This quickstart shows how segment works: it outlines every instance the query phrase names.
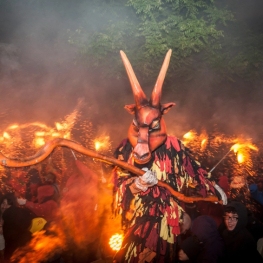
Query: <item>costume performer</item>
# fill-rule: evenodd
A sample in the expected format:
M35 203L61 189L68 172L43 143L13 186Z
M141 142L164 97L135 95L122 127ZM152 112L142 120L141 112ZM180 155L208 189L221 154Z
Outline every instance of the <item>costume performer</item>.
M127 72L131 85L135 101L135 104L124 106L129 113L133 114L134 118L128 132L128 138L123 140L115 152L115 157L144 170L145 174L139 177L132 174L126 173L118 168L114 168L115 188L115 209L122 214L122 223L125 230L125 235L122 247L117 253L114 258L114 262L127 262L131 263L140 262L174 262L175 258L175 243L176 237L180 232L180 226L185 212L182 203L176 198L165 188L157 185L158 180L163 181L170 185L175 191L182 192L184 188L193 183L197 183L198 187L195 188L197 194L205 197L209 194L215 194L215 189L212 184L207 178L207 172L201 168L200 164L191 158L189 152L184 146L180 140L175 137L167 135L165 123L162 115L168 112L175 103L160 104L163 83L169 63L171 55L171 49L167 53L157 80L152 93L150 100L147 99L135 75L131 65L123 50L121 56Z

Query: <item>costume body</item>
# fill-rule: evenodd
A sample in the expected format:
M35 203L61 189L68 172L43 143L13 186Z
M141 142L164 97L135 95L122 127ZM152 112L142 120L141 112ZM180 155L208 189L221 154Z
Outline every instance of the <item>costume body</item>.
M135 177L132 175L118 176L116 192L116 207L122 214L122 219L123 225L126 230L126 234L122 244L122 248L117 254L115 258L117 262L174 262L175 258L175 244L176 236L181 233L179 224L182 219L184 210L181 203L174 197L170 193L167 189L156 185L143 192L133 195L130 190L129 185L133 182ZM205 197L210 183L205 177L206 171L203 170L197 162L191 159L183 144L175 137L168 136L164 144L152 152L152 156L151 161L146 164L140 165L133 163L132 152L132 147L128 140L124 140L115 152L115 157L119 159L123 160L140 168L145 167L156 173L158 180L164 181L177 191L182 192L185 186L189 183L196 181L199 186L199 194Z

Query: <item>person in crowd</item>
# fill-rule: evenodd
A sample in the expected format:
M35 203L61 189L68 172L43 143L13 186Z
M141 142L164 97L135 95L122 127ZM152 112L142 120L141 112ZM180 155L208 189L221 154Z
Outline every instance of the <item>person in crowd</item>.
M226 173L223 173L219 172L218 175L218 185L222 188L225 193L228 199L230 196L230 186L229 179Z
M37 191L38 187L42 185L40 174L38 170L39 169L37 169L33 167L28 172L27 177L28 175L28 180L26 189L25 198L28 200L33 202L37 202Z
M57 177L56 172L52 171L50 171L44 176L44 180L43 184L46 185L50 185L54 188L55 192L54 193L53 198L58 204L60 201L60 188L58 184L57 183Z
M6 262L10 262L11 257L14 252L17 248L23 247L25 244L31 240L31 233L29 230L33 216L29 210L21 208L17 204L15 195L12 193L8 193L3 197L3 201L1 207L4 211L2 216L3 220L3 234L5 241L5 250L4 257Z
M260 255L257 249L257 244L255 240L251 234L246 227L248 222L248 212L244 204L240 202L235 201L231 201L224 209L224 223L226 227L222 232L222 237L225 245L224 254L220 262L224 263L231 262L252 262L254 263L263 262L263 259Z
M224 247L223 241L218 231L216 222L213 218L207 215L201 215L196 218L192 223L191 230L191 236L184 240L181 245L181 249L179 250L178 257L180 261L187 261L199 263L217 263L222 256Z
M192 220L190 216L186 213L184 213L183 218L183 220L180 226L180 233L176 238L176 254L178 254L181 248L181 244L189 237L191 236L191 228ZM180 261L175 261L178 262Z
M1 203L0 216L0 263L4 263L4 254L5 246L5 242L3 234L3 220L2 216L4 211L5 211L6 207L6 205L4 201L3 197L2 196L1 201L0 205Z
M263 205L263 179L261 179L256 182L258 183L253 183L249 185L249 189L251 197L255 200L260 204ZM262 208L263 210L263 207Z
M24 198L17 198L17 201L19 205L24 206L30 210L38 217L42 217L49 222L57 219L57 214L59 207L58 203L54 200L56 198L54 198L56 194L55 189L52 185L43 185L37 188L37 203L28 200Z
M181 248L178 253L178 262L183 262L194 263L198 262L197 259L200 253L201 253L202 245L201 243L196 236L192 235L182 242L181 247Z

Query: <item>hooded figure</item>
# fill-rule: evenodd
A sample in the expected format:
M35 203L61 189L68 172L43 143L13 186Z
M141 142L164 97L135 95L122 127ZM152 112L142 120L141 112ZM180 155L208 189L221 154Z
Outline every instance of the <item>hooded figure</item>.
M54 199L55 194L55 190L53 186L51 185L44 185L37 188L37 198L38 202L36 203L27 200L22 198L18 198L17 200L20 206L21 205L25 205L25 207L32 211L37 217L42 217L49 222L53 221L57 218L57 214L59 206L57 202Z
M201 215L194 220L192 224L191 230L193 235L197 236L199 240L202 244L202 249L200 253L198 262L203 262L216 263L223 253L223 248L224 246L223 241L219 233L216 222L211 216L205 215Z
M190 236L182 242L181 247L181 248L179 251L178 255L180 262L182 261L193 262L197 262L197 259L200 253L201 253L202 245L202 244L196 236Z
M257 246L256 242L250 232L246 228L248 221L248 213L246 208L241 202L231 201L225 208L224 217L224 221L226 228L222 233L223 238L225 246L225 252L221 262L251 262L255 263L259 262L263 262L263 258L262 258L257 250Z

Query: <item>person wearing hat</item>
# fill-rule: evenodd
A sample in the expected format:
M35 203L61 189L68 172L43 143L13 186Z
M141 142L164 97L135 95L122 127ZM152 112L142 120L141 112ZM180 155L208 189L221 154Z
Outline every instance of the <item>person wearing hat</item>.
M211 216L205 215L198 216L192 223L191 230L192 236L183 241L181 245L181 249L178 254L179 261L187 261L193 263L217 263L223 253L223 241L217 229L217 225L215 221Z
M220 262L224 263L231 262L245 262L262 263L263 259L260 255L257 249L257 245L256 241L246 227L248 222L248 213L247 209L243 203L235 201L232 201L225 207L224 212L224 223L226 227L222 233L222 237L224 242L225 248L224 254Z

